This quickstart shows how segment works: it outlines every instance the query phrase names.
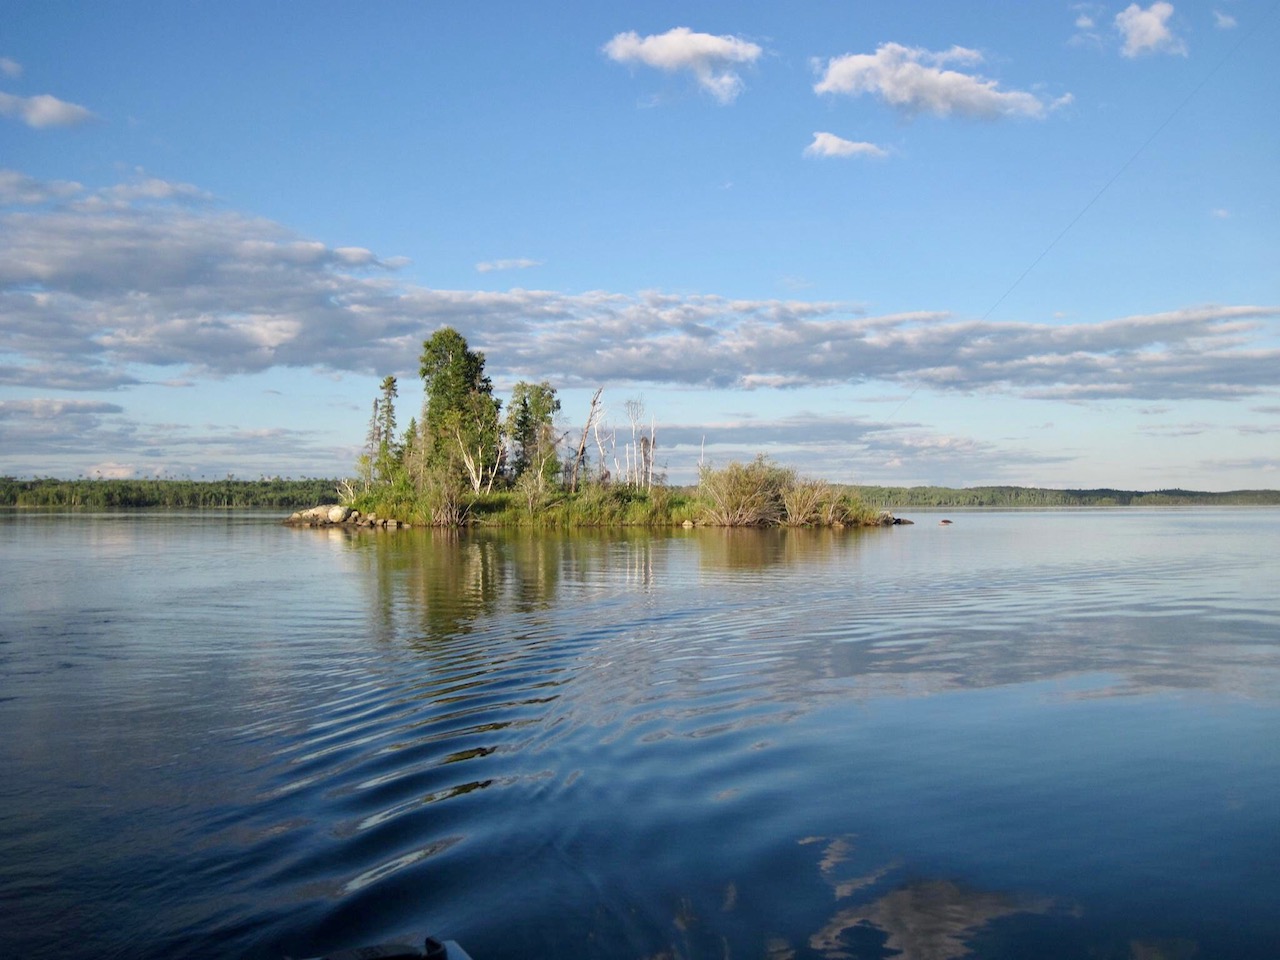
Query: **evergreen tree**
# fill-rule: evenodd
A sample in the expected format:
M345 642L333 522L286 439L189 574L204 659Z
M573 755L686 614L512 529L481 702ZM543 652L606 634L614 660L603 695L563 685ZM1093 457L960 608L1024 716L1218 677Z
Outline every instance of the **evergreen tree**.
M394 401L398 394L396 377L388 375L380 385L381 395L379 399L375 400L376 444L373 449L377 476L379 480L385 483L392 482L400 461L400 452L397 448L395 440L396 430L396 417Z

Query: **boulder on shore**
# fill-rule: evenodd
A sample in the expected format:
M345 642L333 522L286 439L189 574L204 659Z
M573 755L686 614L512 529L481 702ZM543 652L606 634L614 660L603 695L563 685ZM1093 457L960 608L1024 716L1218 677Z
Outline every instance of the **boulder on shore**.
M337 526L396 529L410 527L409 523L378 517L374 514L365 515L345 505L325 504L311 508L297 511L282 521L286 526L325 527Z
M890 511L886 510L880 513L876 521L876 525L882 526L899 525L913 525L915 522L908 519L895 517Z

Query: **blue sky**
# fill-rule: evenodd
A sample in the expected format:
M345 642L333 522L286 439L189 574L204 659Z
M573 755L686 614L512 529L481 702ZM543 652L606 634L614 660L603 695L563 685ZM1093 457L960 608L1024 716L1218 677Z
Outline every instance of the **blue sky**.
M416 357L426 336L449 323L483 351L500 396L518 379L549 380L562 393L564 429L580 428L591 392L601 387L619 458L630 431L625 402L640 398L672 481L690 481L701 457L719 463L764 452L808 475L861 483L1225 489L1280 486L1280 3L1244 0L1209 3L564 3L85 3L9 0L0 37L0 473L17 475L338 476L351 473L381 376L401 377L400 422L421 405Z

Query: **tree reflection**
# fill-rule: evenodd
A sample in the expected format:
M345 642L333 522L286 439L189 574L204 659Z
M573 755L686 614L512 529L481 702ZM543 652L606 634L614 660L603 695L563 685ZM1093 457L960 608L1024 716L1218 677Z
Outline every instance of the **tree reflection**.
M337 532L356 559L368 590L378 639L409 639L415 643L427 643L471 633L497 617L546 614L556 608L565 584L614 590L651 589L657 584L666 536L647 530L591 531L546 534L524 531L462 531L447 529L420 529L394 532L357 530Z

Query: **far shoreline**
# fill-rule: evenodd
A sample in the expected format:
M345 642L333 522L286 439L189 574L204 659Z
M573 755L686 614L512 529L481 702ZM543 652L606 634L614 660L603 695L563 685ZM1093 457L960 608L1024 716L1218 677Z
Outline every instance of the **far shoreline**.
M287 512L340 502L339 480L325 478L240 480L232 478L222 480L65 478L26 478L0 477L0 507L121 510L165 508L191 509L267 508ZM1280 490L1195 491L1178 488L1138 491L1108 488L1066 489L1007 486L953 487L832 484L835 489L849 493L873 510L946 510L1228 506L1280 507ZM674 496L693 496L696 486L673 486L666 488Z

